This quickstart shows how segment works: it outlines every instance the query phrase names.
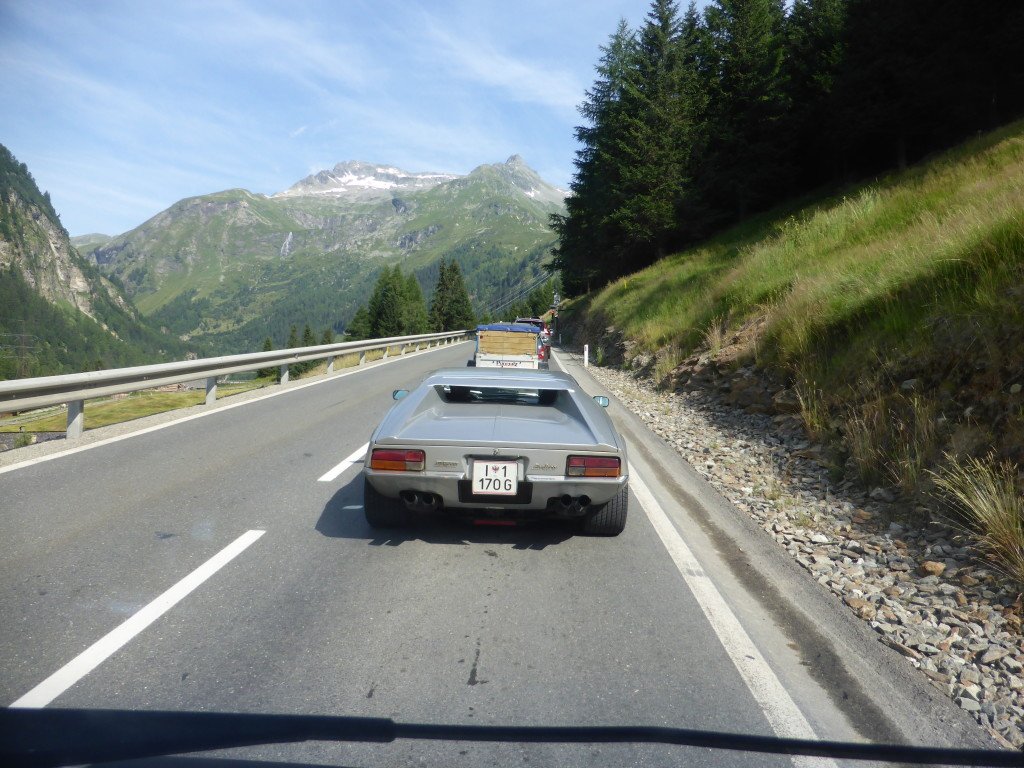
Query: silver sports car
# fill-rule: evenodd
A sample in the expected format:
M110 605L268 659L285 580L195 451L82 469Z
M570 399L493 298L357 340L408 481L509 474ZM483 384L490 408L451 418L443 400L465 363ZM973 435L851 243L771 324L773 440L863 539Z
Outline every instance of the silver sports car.
M627 517L628 481L626 445L606 414L607 397L588 398L573 378L564 372L463 368L434 371L413 391L396 390L395 403L371 437L364 463L364 507L367 520L374 527L397 527L411 522L418 513L442 511L484 522L502 522L549 517L580 519L586 533L614 536L622 532Z

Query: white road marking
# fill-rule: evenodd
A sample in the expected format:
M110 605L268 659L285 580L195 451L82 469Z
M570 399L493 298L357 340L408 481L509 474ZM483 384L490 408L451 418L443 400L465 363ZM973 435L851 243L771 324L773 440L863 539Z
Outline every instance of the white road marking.
M184 422L254 403L267 399L363 372L371 366L375 367L410 357L414 355L426 354L448 348L444 345L434 348L378 360L356 369L318 378L307 383L291 385L286 388L247 400L221 406L205 411L128 433L100 440L84 445L16 463L0 468L1 474L77 453L180 424Z
M319 478L317 482L331 482L350 467L364 458L368 446L367 442L340 463Z
M264 530L250 530L241 536L154 600L10 705L14 708L43 708L97 667L252 544L264 534Z
M709 577L704 571L659 503L631 465L630 470L630 489L640 503L709 622L776 734L781 737L813 740L817 738L813 729L740 623ZM832 759L793 756L793 765L835 768L836 764Z

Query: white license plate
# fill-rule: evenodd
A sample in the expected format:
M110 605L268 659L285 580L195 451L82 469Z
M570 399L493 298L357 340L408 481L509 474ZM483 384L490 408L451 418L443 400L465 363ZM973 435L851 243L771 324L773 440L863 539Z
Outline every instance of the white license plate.
M518 475L518 461L482 461L478 460L473 462L472 477L472 491L474 495L504 495L513 496L517 495Z

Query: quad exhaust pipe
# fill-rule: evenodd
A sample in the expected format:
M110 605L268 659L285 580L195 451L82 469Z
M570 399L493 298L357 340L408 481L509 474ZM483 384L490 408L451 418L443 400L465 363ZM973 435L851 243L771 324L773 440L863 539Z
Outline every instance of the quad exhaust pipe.
M584 495L574 498L566 493L559 498L559 503L563 509L568 510L579 511L589 506L591 502L590 496Z
M437 509L440 505L440 497L434 494L428 492L406 491L402 491L399 496L407 506L415 510L422 511L431 511Z

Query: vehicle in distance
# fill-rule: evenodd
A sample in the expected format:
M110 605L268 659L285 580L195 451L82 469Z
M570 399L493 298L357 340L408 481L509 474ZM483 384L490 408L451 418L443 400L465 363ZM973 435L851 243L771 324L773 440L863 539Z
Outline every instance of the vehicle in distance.
M585 533L616 536L625 528L628 504L628 464L625 444L605 411L607 397L588 397L571 376L562 372L465 368L434 371L413 391L395 390L395 403L371 437L364 462L364 511L372 527L397 527L411 523L417 516L438 511L486 523L560 517L579 520Z
M528 324L493 323L478 326L475 351L473 359L469 361L469 367L537 369L542 367L539 352L541 348L540 334L536 326Z
M550 343L550 330L548 325L542 318L532 317L517 317L514 321L515 324L528 324L537 327L539 332L544 339L546 343Z
M550 356L551 335L551 331L548 323L541 318L531 317L517 317L514 322L517 324L527 324L532 325L538 328L541 342L545 348L545 355Z

